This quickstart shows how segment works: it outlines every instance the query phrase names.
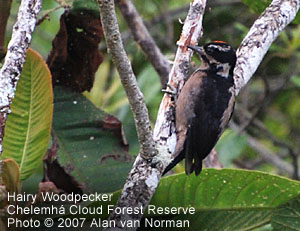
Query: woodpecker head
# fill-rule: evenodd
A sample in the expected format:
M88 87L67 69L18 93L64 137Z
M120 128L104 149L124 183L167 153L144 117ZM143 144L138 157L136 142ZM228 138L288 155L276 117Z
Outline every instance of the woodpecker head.
M235 66L236 62L236 54L234 49L228 44L222 41L214 41L207 44L202 47L196 46L186 46L189 48L195 51L200 57L202 61L202 68L214 68L219 75L226 78L230 75L233 75L233 70Z

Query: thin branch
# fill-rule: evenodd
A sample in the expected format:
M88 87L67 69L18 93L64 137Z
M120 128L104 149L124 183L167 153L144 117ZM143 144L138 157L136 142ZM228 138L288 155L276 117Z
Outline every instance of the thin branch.
M120 77L122 83L128 98L134 117L138 138L140 146L140 153L144 158L148 159L152 157L155 153L154 142L152 136L152 132L147 108L145 102L144 97L137 84L135 75L134 74L129 60L124 49L117 21L116 14L114 8L114 0L98 0L100 11L100 15L106 41L108 47L108 51L112 57L112 59L119 73Z
M168 80L170 69L170 65L168 61L161 52L152 38L149 33L137 11L131 0L117 0L116 2L122 14L128 25L135 40L141 47L148 59L151 63L156 71L160 75L161 85L164 87Z
M258 153L266 162L271 164L275 166L281 173L286 173L290 176L293 176L294 174L294 170L292 165L283 160L275 153L274 153L264 145L256 139L253 137L249 135L247 135L247 141L250 147Z
M294 170L292 165L288 163L283 160L275 153L274 153L268 148L256 139L250 135L245 133L246 138L249 146L258 153L260 157L268 163L272 164L273 165L282 173L286 173L290 176L294 176ZM231 123L231 126L234 130L239 131L239 127L235 124Z
M71 6L70 5L68 0L67 1L61 0L56 0L56 2L60 5L58 6L57 6L51 9L47 10L44 13L43 11L43 16L39 19L38 20L36 24L36 26L40 25L45 19L48 19L49 21L50 17L49 14L61 8L65 8L65 10L70 9Z
M160 14L147 21L143 21L146 27L152 36L152 37L156 37L153 35L157 35L156 30L152 30L156 28L157 28L157 24L164 23L170 23L175 20L178 21L178 17L179 18L183 16L186 16L186 13L189 9L189 4L187 4L180 7L166 11ZM219 0L212 0L207 3L207 7L213 7L222 6L235 5L242 4L240 0L228 0L224 2L225 1ZM124 44L128 43L131 37L131 34L129 30L126 30L121 33L121 36ZM102 51L107 49L106 45L104 42L102 45L101 43L99 49ZM153 33L150 32L153 31Z
M31 41L32 36L36 23L37 16L40 11L41 7L41 0L22 0L21 4L19 8L18 17L16 22L13 28L12 37L8 45L8 49L2 69L0 71L0 155L2 151L2 142L4 134L4 128L7 115L10 111L10 106L16 87L17 82L21 73L23 65L25 61L26 51Z
M284 149L287 150L288 155L292 158L293 167L294 169L294 174L291 176L295 179L298 179L299 175L298 164L298 155L297 150L296 152L294 147L289 144L281 140L272 134L266 126L258 119L252 114L246 110L244 109L239 109L237 113L241 115L241 117L245 117L246 121L251 120L252 120L252 124L255 128L259 130L259 134L265 138L269 139L274 145ZM239 131L237 132L241 133L245 131L246 127L245 128L243 123L239 127ZM283 85L279 85L279 87L275 89L276 92L283 87ZM274 94L274 92L271 93Z
M268 164L268 162L262 158L262 157L258 155L255 159L251 160L244 159L246 158L240 160L238 159L233 160L233 163L237 166L241 168L249 169L253 170L257 169L257 167L264 164ZM275 154L281 159L284 159L288 157L289 154L290 153L282 151L284 152L279 152Z
M264 82L265 88L265 93L263 99L258 102L258 104L256 101L256 108L253 110L251 118L249 118L243 123L241 127L241 131L245 130L249 125L251 125L254 120L261 112L265 110L272 101L289 82L291 77L300 73L300 69L297 66L297 65L299 61L297 57L293 55L294 56L291 56L289 60L288 71L286 72L281 73L277 78L283 81L280 82L276 80L276 84L275 88L271 88L269 83L266 78L264 78L265 74L263 72L262 78ZM275 79L275 76L274 78L271 79Z
M289 155L292 159L294 174L291 176L295 179L299 179L299 173L298 168L299 170L298 161L298 154L291 145L282 141L272 134L264 125L264 124L257 119L255 119L254 124L258 129L264 133L267 138L271 140L273 144L279 147L283 148L287 150Z
M262 164L266 163L259 155L258 157L251 161L247 160L248 161L241 159L243 160L239 160L237 159L233 160L233 162L238 168L242 168L251 170L258 169L256 168Z
M43 11L43 16L40 18L38 20L36 24L36 26L40 25L43 21L47 19L48 20L50 20L50 18L49 14L56 11L57 10L61 9L62 8L69 9L70 7L69 5L63 6L64 5L60 5L58 6L57 6L51 9L47 10L44 13Z
M235 90L236 96L244 85L245 86L255 72L261 62L262 59L268 50L273 41L277 38L279 34L294 18L300 6L299 0L273 0L269 7L267 7L260 17L254 23L247 35L242 42L237 52L237 63L234 72L235 86Z
M145 22L146 27L149 28L150 28L157 25L156 24L163 22L170 22L177 18L181 15L189 10L189 4L187 4L168 11L165 11L162 13L156 16L152 19L149 21ZM225 6L238 4L242 4L240 0L228 0L224 1L216 0L211 0L207 2L207 7ZM170 15L170 17L167 16Z

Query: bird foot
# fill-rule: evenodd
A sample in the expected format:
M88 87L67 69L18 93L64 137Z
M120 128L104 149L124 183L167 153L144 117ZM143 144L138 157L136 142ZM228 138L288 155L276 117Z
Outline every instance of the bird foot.
M178 101L177 100L177 89L173 86L167 83L167 87L169 88L165 89L162 89L162 93L163 92L169 95L170 95L172 103L171 102L171 106L174 106L174 102Z
M169 89L162 89L162 92L169 94L175 96L173 95L177 95L177 89L168 83L166 84Z

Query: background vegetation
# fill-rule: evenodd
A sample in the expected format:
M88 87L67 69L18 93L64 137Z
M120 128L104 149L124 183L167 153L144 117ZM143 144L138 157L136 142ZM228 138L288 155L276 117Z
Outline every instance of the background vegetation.
M12 126L18 124L24 113L17 106L26 107L34 103L45 106L52 103L52 91L51 84L46 85L43 93L39 93L47 96L42 103L38 100L19 103L23 99L21 86L27 75L24 70L18 85L15 101L12 106L12 112L6 126L3 159L14 159L4 161L4 174L15 171L21 172L10 180L3 180L13 191L20 190L37 193L39 182L54 182L56 188L65 192L112 192L121 188L139 147L132 115L116 70L106 50L104 37L97 47L101 53L102 61L96 73L92 89L81 93L75 92L58 84L53 89L54 99L53 120L51 110L43 118L33 117L38 121L47 121L52 130L41 139L40 126L34 127L35 123L25 119L21 124L22 130L17 134ZM226 168L257 170L299 180L300 128L300 68L299 64L300 50L300 27L297 20L284 30L273 44L250 82L242 91L237 99L234 115L227 129L217 144L216 149L221 164ZM222 230L217 227L226 227L230 230L253 230L259 226L263 230L296 230L296 223L288 222L282 218L279 211L292 207L299 211L299 182L257 172L221 170L205 170L199 178L176 175L163 179L152 203L175 206L192 205L196 207L198 220L191 229L202 224L203 230ZM268 5L269 1L209 0L203 23L204 35L199 44L214 40L224 40L237 48L260 12ZM190 0L149 0L145 1L133 0L134 4L155 41L166 57L171 61L177 48L176 44L181 32L181 21L185 20ZM162 94L159 77L139 47L133 39L121 14L118 14L120 28L127 53L130 59L140 87L146 99L152 125L154 125ZM49 72L42 59L46 60L50 52L53 40L60 27L60 17L64 11L64 7L59 7L59 2L72 5L73 1L54 1L43 1L42 14L57 7L49 16L38 25L34 33L31 48L40 53L40 57L32 51L34 57L41 60L39 65L44 65L45 72ZM14 0L12 5L5 36L6 45L11 35L12 27L15 22L20 1ZM86 5L78 0L74 0L73 13L84 8L98 13L97 5ZM212 217L218 221L225 217L231 221L238 219L245 222L235 223L234 228L229 222L213 228L213 223L206 223ZM33 74L26 73L32 84L27 87L29 94L33 94L36 70L28 68ZM206 198L192 198L195 193L213 198L213 204L206 204ZM229 182L233 183L214 196L214 189ZM182 187L182 182L187 185L194 185L192 192ZM23 143L19 139L28 133L29 128L32 132ZM193 57L192 65L199 65L198 57ZM206 180L207 175L215 175L215 181ZM183 167L178 166L173 170L178 173L183 171ZM172 198L172 190L182 192ZM16 150L10 148L19 146L19 157ZM281 223L287 224L288 228L282 229ZM201 192L209 187L211 192ZM15 140L17 144L8 143ZM300 220L299 212L296 221ZM47 82L51 77L45 77ZM49 132L50 127L44 127Z

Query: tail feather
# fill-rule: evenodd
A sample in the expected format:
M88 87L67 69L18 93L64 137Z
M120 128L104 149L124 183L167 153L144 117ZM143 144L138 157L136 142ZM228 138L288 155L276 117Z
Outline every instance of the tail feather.
M177 142L174 153L172 154L173 160L167 167L164 171L163 174L164 175L169 171L181 161L185 158L185 154L183 149L184 149L185 144L186 132L187 131L183 130L177 133Z
M185 162L185 171L187 175L191 174L193 172L194 168L194 152L192 145L192 140L188 138L187 138L184 146L185 146L184 150ZM191 135L190 134L190 132L189 132L187 136Z
M176 163L178 163L184 159L184 154L183 152L181 153L175 157L175 159L167 166L162 175L164 175L169 171L175 166L178 164Z

